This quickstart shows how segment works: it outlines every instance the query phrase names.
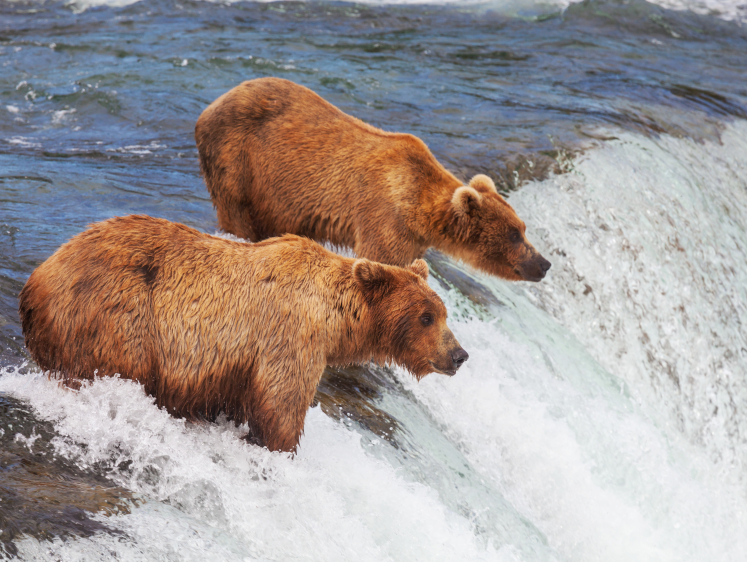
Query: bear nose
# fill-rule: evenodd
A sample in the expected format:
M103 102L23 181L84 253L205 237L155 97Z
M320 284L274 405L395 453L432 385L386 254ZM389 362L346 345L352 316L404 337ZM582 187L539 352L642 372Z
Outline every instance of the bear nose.
M451 352L452 361L455 367L455 369L459 369L461 366L469 357L468 353L461 347Z
M543 258L541 258L540 267L544 275L551 267L551 262Z

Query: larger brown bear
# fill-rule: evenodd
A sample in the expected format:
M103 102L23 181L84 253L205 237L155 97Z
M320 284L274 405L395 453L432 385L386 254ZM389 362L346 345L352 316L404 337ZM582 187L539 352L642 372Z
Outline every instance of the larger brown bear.
M413 135L385 132L348 115L303 86L279 78L261 78L242 83L213 102L198 118L195 133L202 171L223 230L253 241L290 232L353 249L358 256L402 267L421 257L432 246L487 272L511 280L540 281L552 265L537 252L525 237L525 226L508 203L498 193L489 177L477 174L466 187L437 161L422 141Z
M60 372L68 381L120 373L123 377L139 381L160 405L176 416L213 419L221 410L238 423L248 422L253 439L273 450L294 451L302 432L305 416L326 364L341 365L370 360L399 363L419 378L434 371L452 375L468 357L446 325L446 308L427 284L428 266L421 260L404 269L338 256L312 241L291 235L254 244L235 242L201 233L185 226L144 216L132 216L99 222L67 242L33 272L20 294L20 314L27 347L41 369Z

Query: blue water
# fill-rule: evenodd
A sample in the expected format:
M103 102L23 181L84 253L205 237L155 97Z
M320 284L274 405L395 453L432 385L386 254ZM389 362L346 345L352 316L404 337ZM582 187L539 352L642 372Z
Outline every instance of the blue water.
M27 1L0 4L0 396L5 475L0 474L0 500L0 529L22 528L12 541L0 532L2 547L31 559L85 555L92 559L202 559L211 552L220 559L296 560L307 559L451 560L741 560L745 554L747 426L745 335L747 297L743 293L746 208L747 28L739 21L641 2L591 1L563 6L536 4L368 5L339 2L220 3L147 0L122 7ZM191 428L157 411L136 386L104 380L78 397L40 376L28 361L17 313L17 296L31 271L65 241L92 222L133 212L165 217L214 234L218 224L199 171L193 132L197 116L215 98L245 79L276 75L308 86L345 111L383 129L417 134L459 178L483 172L493 177L529 225L528 236L555 264L540 286L493 281L434 255L432 285L442 291L459 339L472 356L462 375L446 382L432 375L417 386L402 373L372 369L327 376L296 460L262 452L240 442L230 424ZM50 480L99 490L101 497L75 503L66 489L50 492ZM62 502L88 514L83 527L66 524L71 512L49 507ZM22 485L30 462L45 484ZM35 528L42 513L52 524Z
M13 312L17 293L33 266L86 224L119 213L146 212L210 230L215 224L197 166L193 134L195 118L215 98L244 79L275 74L302 83L350 113L384 129L411 132L423 138L442 162L464 178L478 172L488 173L510 188L520 180L555 168L557 155L614 135L598 128L711 139L718 136L718 122L746 115L745 52L747 33L742 26L716 18L666 10L638 0L626 3L592 2L529 18L509 17L483 7L375 7L338 3L270 4L148 1L117 9L102 7L76 13L62 2L16 2L0 6L3 118L0 122L0 154L3 170L3 221L11 235L7 257L20 264L3 269L0 309L10 325L3 326L3 349L19 333Z

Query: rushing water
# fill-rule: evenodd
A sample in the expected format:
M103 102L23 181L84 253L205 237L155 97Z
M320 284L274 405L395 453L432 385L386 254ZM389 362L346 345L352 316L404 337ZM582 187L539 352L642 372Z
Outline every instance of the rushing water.
M231 3L153 0L80 0L73 2L13 1L0 8L0 552L26 560L258 560L739 561L747 559L747 32L747 10L738 2L694 0L567 2ZM90 222L135 212L168 218L213 233L218 225L199 173L192 129L199 114L214 98L246 78L283 76L310 87L344 110L382 128L418 134L448 167L464 178L481 171L494 177L528 225L528 237L554 263L545 282L508 284L476 273L431 252L432 284L447 304L452 328L471 358L453 379L431 374L419 383L398 369L369 367L326 371L295 458L248 446L232 423L192 424L170 417L132 382L107 378L73 393L28 364L17 313L17 295L34 267Z

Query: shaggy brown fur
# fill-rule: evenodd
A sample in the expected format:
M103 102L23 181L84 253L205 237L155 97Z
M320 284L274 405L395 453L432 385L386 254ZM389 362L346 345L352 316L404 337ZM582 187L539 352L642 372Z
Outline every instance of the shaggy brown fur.
M198 119L195 132L202 172L217 212L221 229L254 241L290 232L353 249L358 256L389 264L403 266L422 256L432 246L487 272L511 280L541 281L550 265L525 238L525 226L508 203L497 192L492 180L482 174L474 177L467 188L435 159L425 144L413 135L384 132L344 113L305 87L277 78L262 78L242 83L213 102Z
M406 367L418 378L435 371L453 375L467 356L446 325L446 308L426 282L428 267L421 259L406 269L338 256L308 239L290 235L253 244L225 240L164 220L139 215L98 222L66 243L32 273L20 295L20 316L28 350L42 369L60 372L68 382L118 373L141 383L160 405L176 416L213 419L221 410L238 423L248 422L254 438L272 450L293 451L302 433L304 419L325 366L368 361L392 361Z

